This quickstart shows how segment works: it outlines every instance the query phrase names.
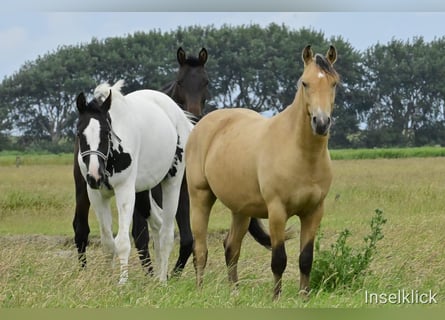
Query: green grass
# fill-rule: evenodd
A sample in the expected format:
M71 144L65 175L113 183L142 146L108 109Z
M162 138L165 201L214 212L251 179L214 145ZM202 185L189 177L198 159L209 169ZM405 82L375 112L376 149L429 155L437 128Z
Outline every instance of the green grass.
M73 164L73 154L71 153L52 154L34 153L25 153L17 151L2 151L0 154L0 166L18 166L29 165L56 165Z
M415 148L386 148L364 149L344 149L330 150L331 157L333 160L372 159L386 158L387 159L405 158L420 157L445 157L445 147L417 147Z
M413 148L386 148L364 149L331 149L330 152L332 160L348 160L388 158L389 159L419 157L445 157L445 147L417 147ZM73 155L70 153L50 154L46 153L25 153L17 151L0 151L0 166L16 166L17 157L20 157L20 165L63 165L72 164L73 160Z
M0 308L34 307L43 308L99 307L208 308L279 308L376 307L365 303L365 292L392 293L400 289L438 292L439 306L443 307L445 299L445 253L443 249L445 221L443 196L445 192L444 174L445 170L445 158L404 158L398 159L354 160L333 160L334 181L325 203L326 209L321 228L323 236L320 242L320 250L328 250L346 227L351 233L347 244L353 248L362 248L364 236L369 235L369 223L377 207L383 210L387 221L383 229L384 238L378 242L373 260L360 288L339 288L331 292L322 289L314 292L307 303L298 296L298 238L289 240L286 244L288 263L283 279L283 295L279 301L272 302L272 274L270 268L270 253L247 236L243 243L239 267L240 286L237 294L233 293L227 279L222 241L230 224L230 215L218 201L210 218L209 257L202 291L196 290L193 266L190 260L181 279L171 279L165 287L154 279L146 277L139 265L138 257L133 249L130 259L130 279L128 285L117 287L118 268L112 268L100 249L98 227L93 212L90 219L91 244L87 252L88 270L79 271L71 224L74 210L74 189L71 164L47 165L43 164L9 165L0 167ZM177 238L170 262L171 268L178 254ZM288 224L299 228L298 218L291 218ZM381 305L378 307L394 307L407 305Z

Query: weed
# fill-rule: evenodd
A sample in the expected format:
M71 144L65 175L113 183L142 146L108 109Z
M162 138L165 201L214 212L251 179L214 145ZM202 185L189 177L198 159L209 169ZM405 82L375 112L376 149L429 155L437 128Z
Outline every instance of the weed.
M378 241L383 239L382 227L386 222L382 210L376 209L370 224L371 233L364 238L365 245L359 251L347 245L347 240L351 233L348 229L344 229L339 235L336 241L331 246L331 250L320 250L320 242L323 237L322 232L315 243L315 257L314 266L311 275L311 287L315 290L333 291L335 289L340 287L345 288L356 289L360 288L363 283L364 277L368 272L368 268L377 250L376 246Z

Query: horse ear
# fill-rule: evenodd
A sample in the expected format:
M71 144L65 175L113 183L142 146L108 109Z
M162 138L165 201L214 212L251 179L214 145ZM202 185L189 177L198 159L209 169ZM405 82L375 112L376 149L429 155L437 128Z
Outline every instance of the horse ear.
M108 112L111 106L112 93L111 89L110 92L108 96L102 105L101 110L102 108L102 111L106 113L107 112Z
M183 65L185 63L186 59L186 54L184 50L183 51L182 47L179 47L177 51L177 60L180 65Z
M327 52L326 57L328 61L332 64L334 64L337 58L337 53L336 48L332 45L331 44Z
M199 60L202 65L204 65L206 63L208 56L207 50L204 48L203 47L199 53Z
M81 92L77 97L76 101L76 105L79 112L79 113L83 113L86 109L86 100L85 96L83 92Z
M307 45L303 50L302 55L302 59L304 63L305 66L311 62L313 58L313 52L311 48L311 45Z

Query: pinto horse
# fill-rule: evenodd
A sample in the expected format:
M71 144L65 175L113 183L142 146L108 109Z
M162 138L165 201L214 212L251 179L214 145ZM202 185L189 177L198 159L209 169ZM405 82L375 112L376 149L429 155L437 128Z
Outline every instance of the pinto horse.
M212 112L201 119L190 134L186 149L186 174L190 198L191 224L194 240L194 263L198 288L202 286L204 269L207 261L207 233L210 211L217 197L232 213L232 225L224 242L226 263L230 281L237 284L237 264L240 254L241 243L252 217L269 219L269 232L272 250L271 267L274 277L274 298L280 297L282 276L286 267L287 259L285 248L285 226L288 219L295 214L299 217L301 224L299 266L300 270L300 288L302 296L309 294L309 279L313 258L314 239L324 211L323 201L330 187L332 178L330 157L327 146L336 87L339 77L333 66L337 56L336 50L332 45L325 56L318 54L314 55L311 46L306 46L302 53L304 68L293 103L277 116L267 119L248 109L225 109Z
M163 195L162 209L152 204L152 213L149 218L150 225L154 231L155 247L160 264L160 281L167 281L168 259L174 242L174 218L176 214L180 190L185 168L183 158L184 148L193 124L186 115L170 97L158 91L148 90L135 91L124 96L120 91L123 82L119 81L112 88L107 84L98 85L94 93L95 98L87 104L83 93L79 94L77 101L79 116L77 127L78 132L79 150L77 154L77 160L81 174L87 183L88 196L99 221L101 238L105 251L112 256L118 256L121 268L119 283L125 283L128 278L128 260L130 252L130 228L135 202L135 193L150 190L160 183ZM110 201L113 194L116 198L119 220L118 236L113 240Z
M206 100L209 96L208 85L208 77L205 66L208 56L207 50L203 47L197 57L187 55L181 47L177 51L177 60L179 64L179 69L175 80L161 90L169 95L183 109L190 112L196 117L200 117ZM79 144L76 139L74 154L75 158L73 172L75 184L76 205L73 226L79 261L82 267L86 267L86 249L90 230L88 222L90 203L88 196L86 183L81 173L77 160ZM150 215L150 204L148 191L136 193L136 198L133 216L132 234L142 264L149 274L153 273L148 247L149 235L147 220ZM189 202L186 184L183 181L176 218L180 236L180 247L178 259L173 270L173 274L179 274L185 266L192 252L193 239L191 234L189 218ZM162 204L162 193L159 185L152 189L153 197L158 204Z

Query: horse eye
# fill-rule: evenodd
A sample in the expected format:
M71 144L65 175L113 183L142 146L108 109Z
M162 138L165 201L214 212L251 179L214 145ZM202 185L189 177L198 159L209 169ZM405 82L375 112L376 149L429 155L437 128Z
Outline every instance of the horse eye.
M178 82L177 80L177 85L182 87L183 86L183 82L184 81L180 80Z
M307 89L308 85L306 82L302 81L302 84L305 89L306 87Z

